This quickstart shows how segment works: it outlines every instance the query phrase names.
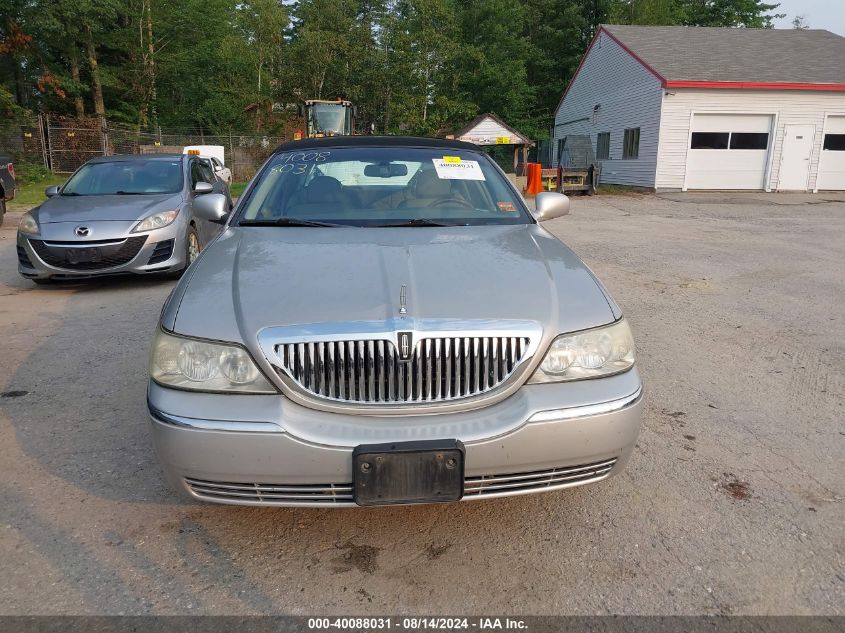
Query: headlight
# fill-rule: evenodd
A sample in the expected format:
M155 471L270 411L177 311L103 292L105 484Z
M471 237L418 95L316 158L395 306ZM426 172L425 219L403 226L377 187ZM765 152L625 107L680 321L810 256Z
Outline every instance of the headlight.
M152 348L150 364L150 375L157 382L163 385L188 390L218 392L260 393L278 393L259 370L246 350L237 346L175 336L158 329Z
M20 232L33 235L39 235L39 227L37 222L30 212L26 212L22 217L18 227Z
M165 211L150 216L140 221L132 230L132 232L143 232L164 227L174 222L179 212L178 208L175 210Z
M528 383L542 383L566 381L606 376L623 372L631 368L635 361L634 343L627 321L623 319L612 325L578 333L561 335L554 340L540 366Z

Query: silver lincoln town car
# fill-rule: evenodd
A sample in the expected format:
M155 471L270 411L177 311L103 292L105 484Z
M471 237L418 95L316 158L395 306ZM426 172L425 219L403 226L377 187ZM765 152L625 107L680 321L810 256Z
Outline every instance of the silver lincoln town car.
M152 347L148 403L157 453L172 486L193 498L220 503L289 506L359 506L457 501L548 491L599 481L618 473L629 459L639 431L643 395L631 332L618 306L580 258L538 223L567 214L570 201L559 193L540 193L532 212L498 166L475 145L455 141L391 137L334 137L283 144L260 170L228 219L225 197L210 193L194 200L194 212L208 220L227 222L223 231L188 270L165 304Z

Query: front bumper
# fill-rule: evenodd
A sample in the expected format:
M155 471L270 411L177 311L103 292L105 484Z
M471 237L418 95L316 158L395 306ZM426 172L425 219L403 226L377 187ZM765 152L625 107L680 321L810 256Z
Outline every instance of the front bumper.
M166 227L143 233L130 233L135 222L102 222L86 223L91 229L91 238L79 238L72 233L71 226L75 227L80 223L61 223L45 225L42 236L30 236L18 233L17 238L18 271L24 277L30 279L78 279L94 277L131 274L140 275L176 271L185 267L185 227L176 222ZM96 253L95 260L88 253Z
M527 385L502 402L477 410L444 414L397 417L356 416L322 412L296 404L282 396L228 395L181 392L150 383L148 398L155 448L168 479L178 491L198 499L226 504L325 507L352 506L352 449L359 444L430 439L459 439L465 446L465 500L505 496L560 489L603 480L621 471L627 463L639 433L642 405L642 388L636 368L624 374L602 379L559 384Z

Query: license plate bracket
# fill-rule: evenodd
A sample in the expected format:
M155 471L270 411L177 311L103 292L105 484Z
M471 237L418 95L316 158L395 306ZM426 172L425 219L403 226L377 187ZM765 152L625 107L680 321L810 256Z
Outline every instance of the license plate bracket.
M448 502L460 500L463 495L464 473L464 446L459 440L449 439L362 445L357 446L353 451L353 489L355 502L361 506Z
M75 248L67 248L65 253L66 261L70 264L88 263L89 262L93 263L100 262L102 258L102 254L100 249L96 247L83 247Z

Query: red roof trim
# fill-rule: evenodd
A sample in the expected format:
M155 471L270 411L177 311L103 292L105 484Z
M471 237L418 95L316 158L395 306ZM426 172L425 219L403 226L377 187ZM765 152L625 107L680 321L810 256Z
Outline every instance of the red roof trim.
M579 74L585 61L592 49L594 45L598 40L602 33L604 33L627 53L660 81L662 86L666 86L666 79L652 67L648 64L615 36L603 27L602 25L595 34L583 56L582 56L578 66L567 86L555 110L555 114L559 110L562 103Z
M615 42L633 58L637 61L647 70L655 76L661 83L665 87L667 79L663 76L651 66L635 53L618 38L609 31L601 27L598 32L604 32Z
M699 81L671 80L664 83L664 87L671 88L735 89L754 90L795 90L818 91L845 91L845 84L805 83L751 82L717 81Z

